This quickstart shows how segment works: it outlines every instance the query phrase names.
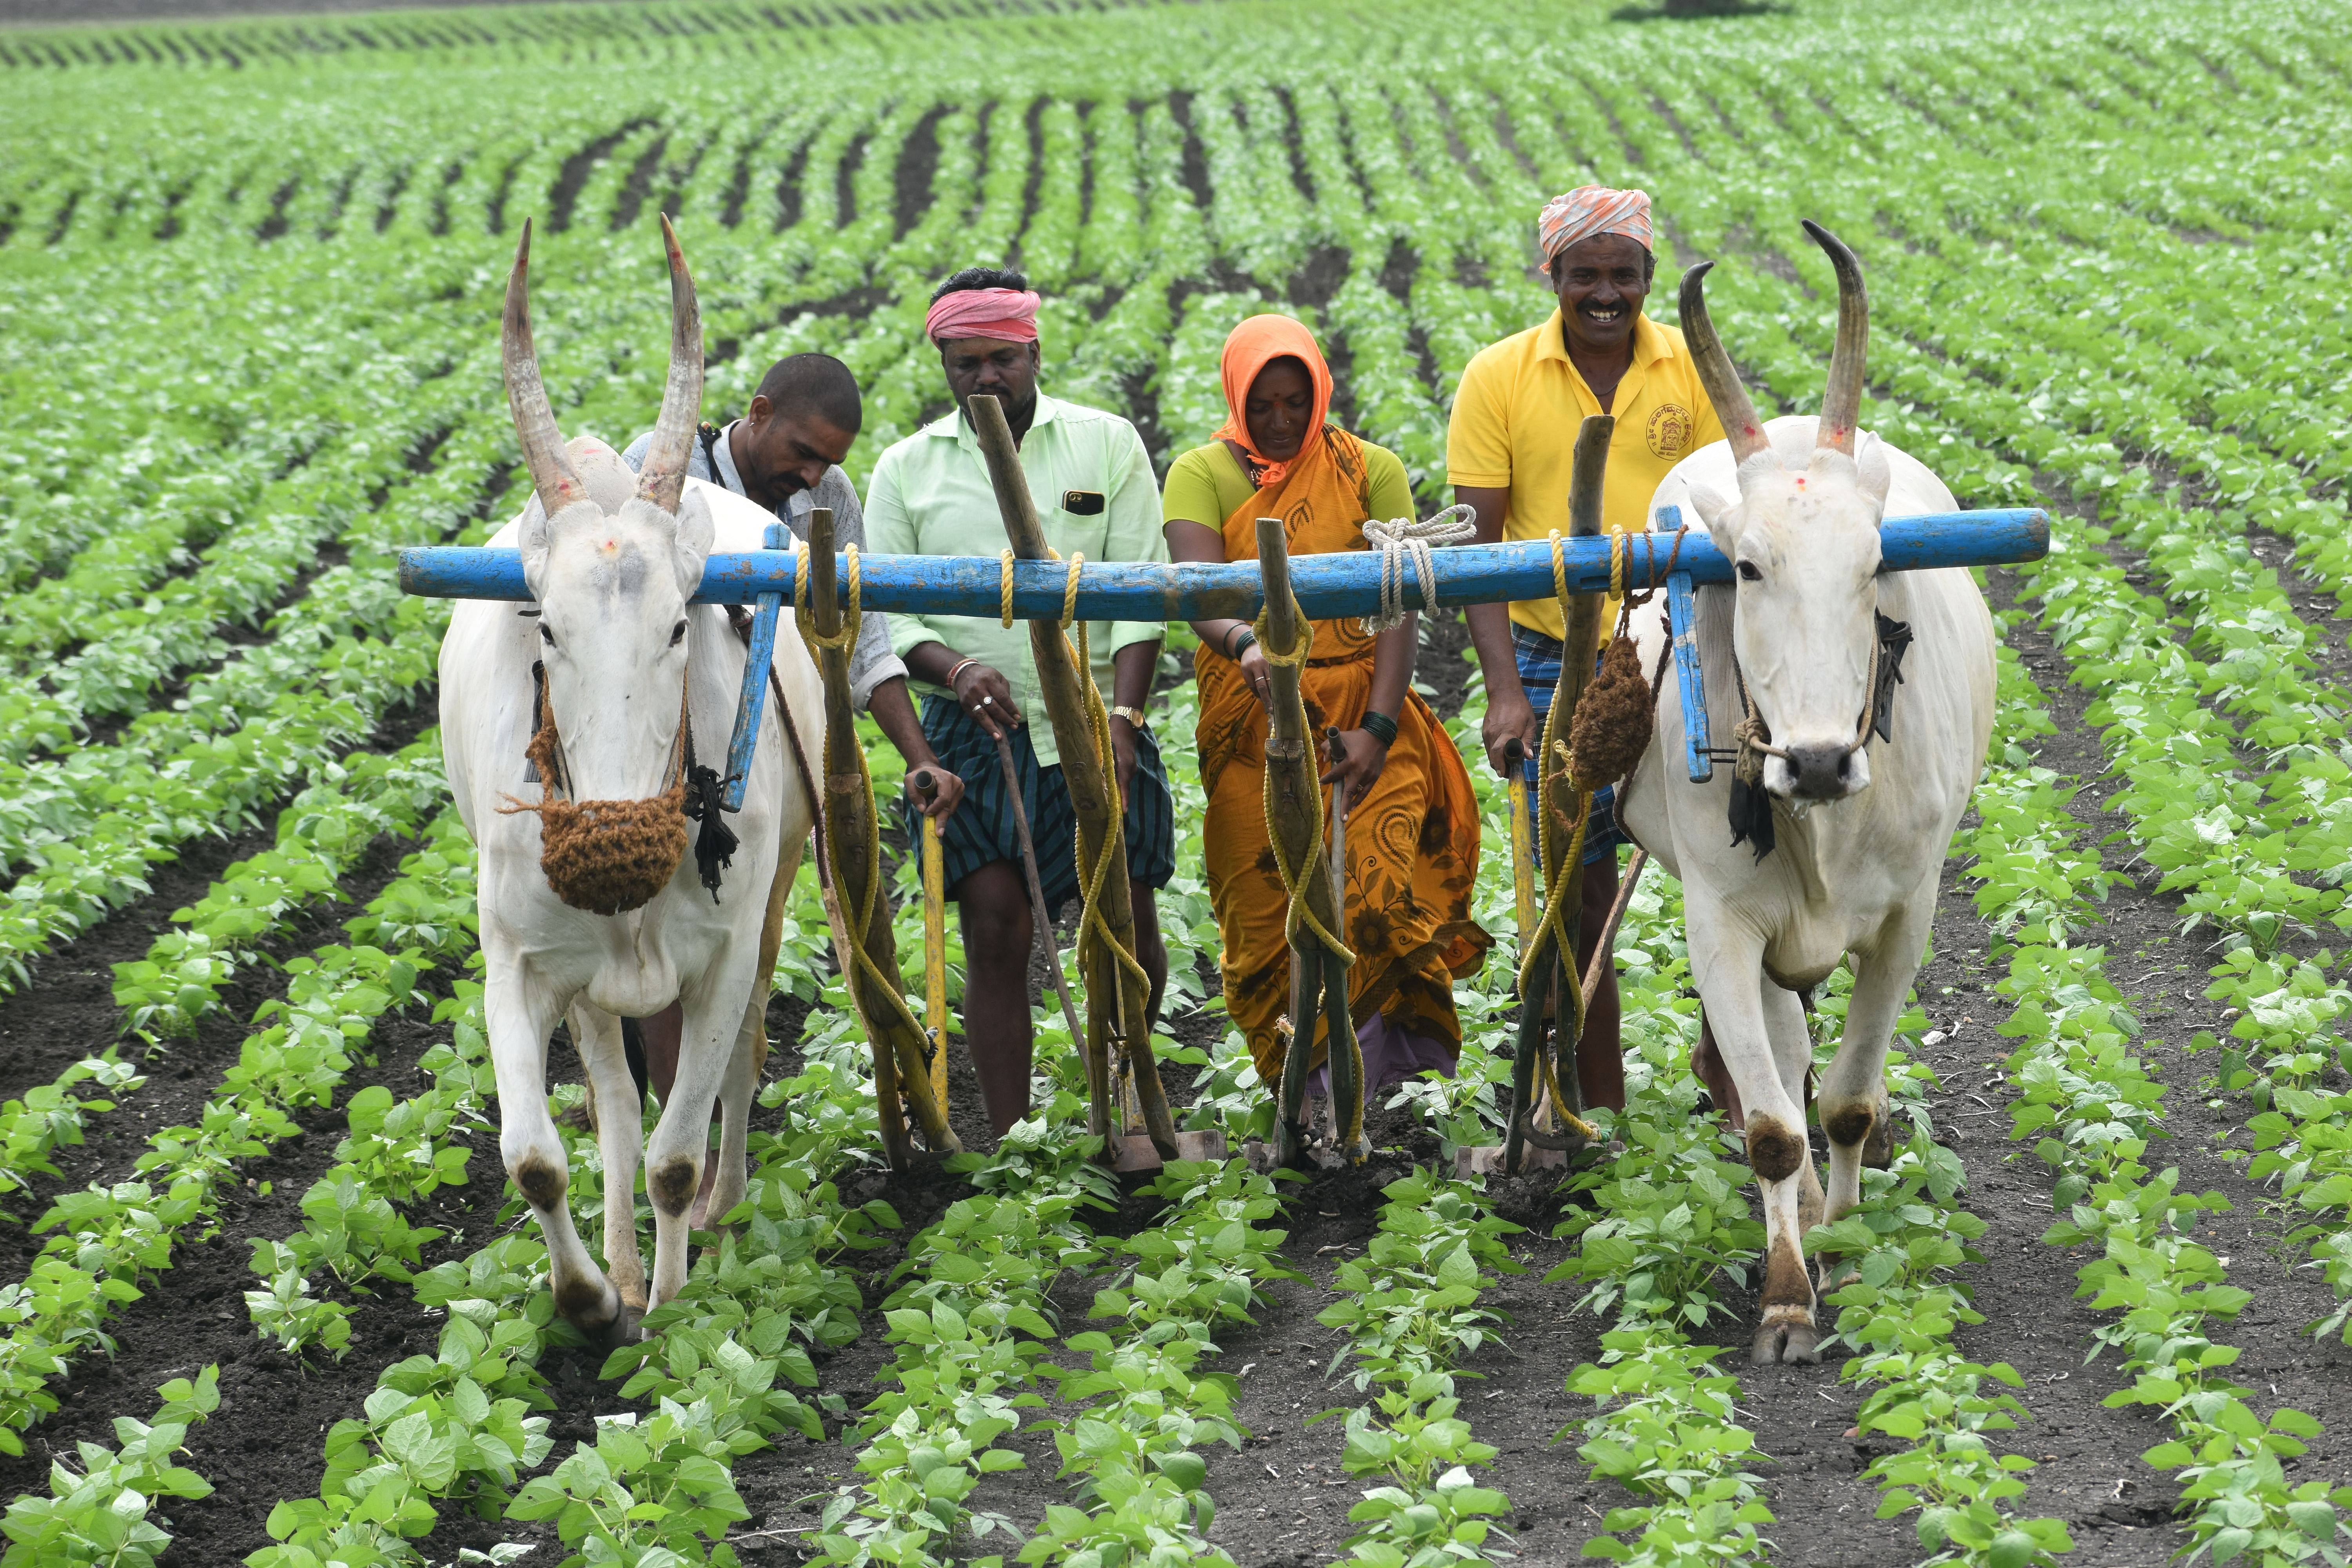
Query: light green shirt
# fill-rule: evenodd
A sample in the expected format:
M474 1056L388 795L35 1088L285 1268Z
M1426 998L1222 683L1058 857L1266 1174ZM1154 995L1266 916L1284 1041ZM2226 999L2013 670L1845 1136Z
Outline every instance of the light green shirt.
M1021 450L1022 466L1047 542L1066 560L1081 552L1088 561L1164 562L1170 558L1160 526L1160 493L1146 449L1131 423L1115 415L1040 395ZM959 412L951 412L884 451L872 472L865 510L867 547L876 553L997 557L1008 542L977 437ZM1059 754L1038 687L1026 622L1004 628L997 618L895 613L889 617L893 648L900 657L933 640L997 668L1009 680L1041 765L1056 766ZM1089 645L1095 679L1108 703L1113 699L1113 656L1123 647L1161 639L1164 622L1090 622ZM943 689L917 680L920 690Z

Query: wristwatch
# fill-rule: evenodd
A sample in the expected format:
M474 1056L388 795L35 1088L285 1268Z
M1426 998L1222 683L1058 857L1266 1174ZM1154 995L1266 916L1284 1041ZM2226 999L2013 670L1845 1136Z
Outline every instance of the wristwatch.
M1115 706L1110 710L1111 716L1124 719L1139 731L1148 730L1148 714L1140 709L1125 706Z

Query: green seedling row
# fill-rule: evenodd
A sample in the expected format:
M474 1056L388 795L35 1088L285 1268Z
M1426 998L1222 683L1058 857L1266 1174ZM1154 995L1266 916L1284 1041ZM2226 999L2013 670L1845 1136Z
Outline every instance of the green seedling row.
M60 1195L32 1228L52 1233L26 1279L0 1289L0 1449L21 1454L24 1430L58 1406L47 1382L81 1355L112 1350L105 1323L169 1267L174 1247L213 1235L223 1186L236 1180L235 1162L260 1154L297 1130L292 1111L331 1103L345 1074L359 1060L374 1019L411 1000L427 958L406 922L422 896L397 881L349 927L357 945L331 944L289 964L286 994L263 1005L239 1055L197 1125L170 1127L153 1134L129 1180ZM413 863L412 877L470 877L470 861L429 851ZM436 926L444 944L470 936L469 915Z

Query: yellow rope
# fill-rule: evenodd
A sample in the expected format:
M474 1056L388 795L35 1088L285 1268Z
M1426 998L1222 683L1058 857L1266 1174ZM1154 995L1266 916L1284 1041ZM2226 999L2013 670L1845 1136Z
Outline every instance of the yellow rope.
M814 630L810 595L810 552L803 542L794 550L795 570L793 597L795 625L814 659L819 650L828 649L848 653L854 649L862 626L862 569L858 547L853 543L845 548L848 575L848 598L839 631L828 637Z
M1309 881L1306 867L1288 864L1276 825L1274 771L1269 765L1262 770L1262 809L1272 857L1286 896L1286 939L1294 942L1302 925L1348 966L1356 963L1356 954L1316 917L1306 899ZM1310 655L1314 626L1293 602L1293 621L1300 635L1289 654L1276 654L1270 640L1270 620L1263 609L1254 626L1258 648L1271 665L1303 668ZM1360 1042L1351 1033L1344 1044L1355 1063L1355 1079L1360 1090L1356 1102L1348 1108L1350 1122L1339 1130L1341 1147L1351 1148L1360 1140L1362 1131L1364 1068ZM1309 840L1318 857L1326 838L1321 790L1309 789L1306 798L1312 826ZM1291 1045L1310 1049L1315 1019L1293 1019ZM1327 1041L1327 1049L1342 1048L1339 1041ZM1301 961L1294 950L1292 963Z
M1575 941L1567 927L1563 896L1570 868L1580 867L1591 805L1591 792L1578 791L1573 825L1565 849L1556 842L1559 835L1550 805L1550 786L1570 766L1569 748L1559 733L1562 707L1554 692L1538 749L1538 853L1546 870L1546 886L1537 930L1523 948L1517 981L1523 1006L1535 1005L1531 998L1540 984L1538 957L1549 944L1569 978L1565 985L1577 1032L1580 1037L1584 1018L1584 997L1575 962ZM1596 1138L1595 1130L1569 1111L1559 1084L1553 1051L1539 1050L1538 1060L1544 1084L1561 1120L1587 1139ZM1555 587L1566 631L1570 605L1561 534L1555 529L1549 534ZM1618 551L1612 543L1612 581L1620 568ZM1563 661L1573 655L1563 646Z
M866 950L866 940L883 883L878 831L865 835L866 873L864 897L851 924L849 949L855 962L916 1037L928 1037L928 1032L908 1005L901 978L884 970ZM847 546L849 594L840 630L829 637L816 631L810 610L809 552L803 543L795 552L794 623L814 660L826 649L846 653L854 647L861 623L862 573L856 546ZM836 888L843 872L839 836L829 831L824 837ZM873 799L871 773L863 747L853 746L866 799ZM853 1003L870 1038L877 1035L866 1015L862 988L850 985ZM901 1099L913 1100L902 1071ZM929 1102L929 1084L926 1078L919 1093ZM945 1108L932 1106L943 1121Z
M1150 977L1129 947L1119 942L1108 928L1099 901L1114 856L1125 854L1124 800L1118 793L1116 755L1108 728L1108 715L1092 672L1087 625L1076 621L1076 613L1084 554L1075 552L1067 562L1061 626L1066 636L1075 626L1076 641L1072 652L1078 672L1089 745L1112 789L1117 813L1092 867L1087 862L1082 835L1073 834L1074 862L1082 895L1082 916L1076 946L1082 974L1093 952L1107 946L1121 976L1148 997ZM1000 619L1007 630L1013 625L1014 552L1009 546L1000 553ZM1049 546L1048 556L1058 562L1063 557ZM1117 1008L1120 1000L1115 994L1110 1002Z
M1108 726L1108 714L1092 672L1087 624L1076 623L1076 659L1090 744L1111 791L1116 811L1091 868L1087 864L1082 834L1073 833L1074 864L1083 893L1081 923L1076 945L1083 975L1091 953L1107 947L1124 982L1137 987L1136 994L1149 997L1151 979L1130 948L1119 942L1108 927L1100 899L1115 856L1124 857L1126 850L1124 826L1125 802L1118 791L1116 755ZM1065 605L1065 628L1072 625L1080 555L1073 555ZM1110 1002L1118 1008L1121 999L1116 993Z
M1286 938L1295 941L1302 925L1350 966L1356 962L1354 953L1316 917L1306 900L1308 880L1304 865L1295 867L1286 862L1279 835L1273 830L1276 820L1272 767L1263 770L1263 809L1273 858L1287 899ZM1270 664L1288 668L1304 668L1311 651L1312 625L1294 605L1294 622L1300 633L1297 643L1288 655L1276 655L1269 637L1270 622L1262 611L1254 626L1259 649ZM1309 842L1319 847L1325 840L1321 790L1307 791L1307 807L1312 826Z

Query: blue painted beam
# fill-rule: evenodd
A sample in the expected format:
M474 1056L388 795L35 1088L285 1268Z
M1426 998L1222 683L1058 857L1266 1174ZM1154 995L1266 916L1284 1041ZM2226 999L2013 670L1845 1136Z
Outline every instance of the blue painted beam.
M1152 621L1255 616L1263 603L1258 564L1255 561L1218 564L1085 563L1076 608L1081 618ZM2005 563L2041 559L2048 548L2048 519L2039 510L1990 510L1889 520L1882 529L1883 570L1901 571ZM995 557L867 556L861 556L864 608L992 617L1000 612L1000 563ZM1548 598L1553 594L1551 554L1547 542L1452 547L1435 551L1438 605L1450 605ZM425 596L529 601L519 552L480 547L414 547L398 552L403 590ZM1376 553L1360 551L1295 557L1289 564L1294 594L1310 618L1360 616L1378 609L1381 569ZM697 603L753 604L764 594L792 592L792 555L780 551L716 554L709 559ZM1014 614L1022 619L1060 617L1068 567L1055 562L1019 562L1014 564ZM1610 585L1610 545L1603 537L1562 541L1571 593L1604 593ZM1675 565L1700 584L1731 582L1731 564L1699 529L1685 536ZM1664 574L1675 536L1654 532L1632 536L1629 580L1639 585ZM1425 608L1414 574L1405 572L1407 607ZM845 596L848 574L845 561L837 574Z
M762 718L783 595L778 592L759 595L747 652L747 666L728 753L728 770L724 784L722 809L740 813L745 802L760 724ZM782 550L790 543L784 525L780 521L768 524L763 542L769 550Z

